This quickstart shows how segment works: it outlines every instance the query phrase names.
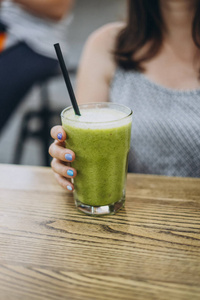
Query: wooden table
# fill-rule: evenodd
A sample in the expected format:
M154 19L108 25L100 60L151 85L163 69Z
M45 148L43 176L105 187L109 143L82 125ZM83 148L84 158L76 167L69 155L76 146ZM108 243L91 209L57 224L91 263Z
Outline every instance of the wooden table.
M128 174L126 207L114 216L91 217L77 211L74 205L72 194L69 194L56 184L52 171L48 168L8 165L0 165L0 300L25 300L40 299L44 300L75 299L86 300L111 299L119 300L134 299L160 299L184 299L193 300L200 299L200 179L177 178Z

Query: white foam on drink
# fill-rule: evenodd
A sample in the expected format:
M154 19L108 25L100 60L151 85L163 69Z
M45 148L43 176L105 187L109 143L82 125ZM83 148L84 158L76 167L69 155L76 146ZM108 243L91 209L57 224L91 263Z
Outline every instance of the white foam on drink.
M127 124L131 123L131 117L127 117L127 113L113 109L109 109L105 108L97 109L93 108L95 109L82 109L81 112L81 116L79 116L75 115L73 110L67 111L65 112L64 117L65 118L64 123L68 123L75 127L87 129L87 128L92 129L98 129L120 127Z

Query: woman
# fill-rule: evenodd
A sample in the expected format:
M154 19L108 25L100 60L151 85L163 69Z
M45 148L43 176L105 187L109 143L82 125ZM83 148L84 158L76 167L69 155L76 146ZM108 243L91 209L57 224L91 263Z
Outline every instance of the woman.
M126 24L120 23L107 25L93 33L86 44L80 65L77 82L77 98L79 103L108 101L121 103L130 107L134 110L132 134L132 144L129 157L129 172L156 174L175 176L185 176L200 177L200 171L200 57L199 53L200 43L200 1L192 0L129 0L128 5L128 16ZM50 147L49 152L53 158L52 165L56 177L60 185L69 190L74 190L69 178L76 177L76 171L66 163L75 160L75 154L70 150L64 148L65 133L60 125L51 129L51 134L55 141Z

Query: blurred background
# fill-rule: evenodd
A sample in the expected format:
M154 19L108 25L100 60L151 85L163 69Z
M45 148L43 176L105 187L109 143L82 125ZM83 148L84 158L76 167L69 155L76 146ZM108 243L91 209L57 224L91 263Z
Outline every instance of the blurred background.
M71 23L66 31L66 36L69 46L69 52L68 57L64 57L68 65L71 68L76 70L84 44L87 38L94 30L103 25L110 22L123 20L125 13L125 6L126 2L123 0L76 0L75 6L73 9L73 18ZM0 163L13 163L15 151L21 128L21 121L24 115L29 111L39 110L42 104L41 93L45 88L49 95L49 107L55 112L55 116L51 118L51 127L55 124L60 124L60 118L59 113L64 108L70 105L68 94L62 76L57 76L47 81L44 86L35 86L25 98L10 119L3 130L0 137ZM45 165L44 152L41 140L36 138L29 138L23 141L23 150L19 164L36 165ZM76 74L73 71L71 75L72 84L75 85ZM37 128L39 124L36 120L31 126Z

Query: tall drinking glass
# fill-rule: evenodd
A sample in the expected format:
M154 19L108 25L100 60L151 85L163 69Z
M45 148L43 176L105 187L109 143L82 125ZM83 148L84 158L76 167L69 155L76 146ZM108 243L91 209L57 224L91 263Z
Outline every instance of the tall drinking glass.
M78 209L88 214L93 215L113 214L125 205L125 189L128 159L128 155L130 147L130 141L132 117L132 111L127 107L122 105L111 103L90 103L92 104L79 105L81 116L75 115L72 107L64 109L61 114L62 125L67 135L66 144L66 148L70 149L75 152L76 157L75 161L70 164L77 170L77 175L73 180L75 189L74 194L75 203Z

